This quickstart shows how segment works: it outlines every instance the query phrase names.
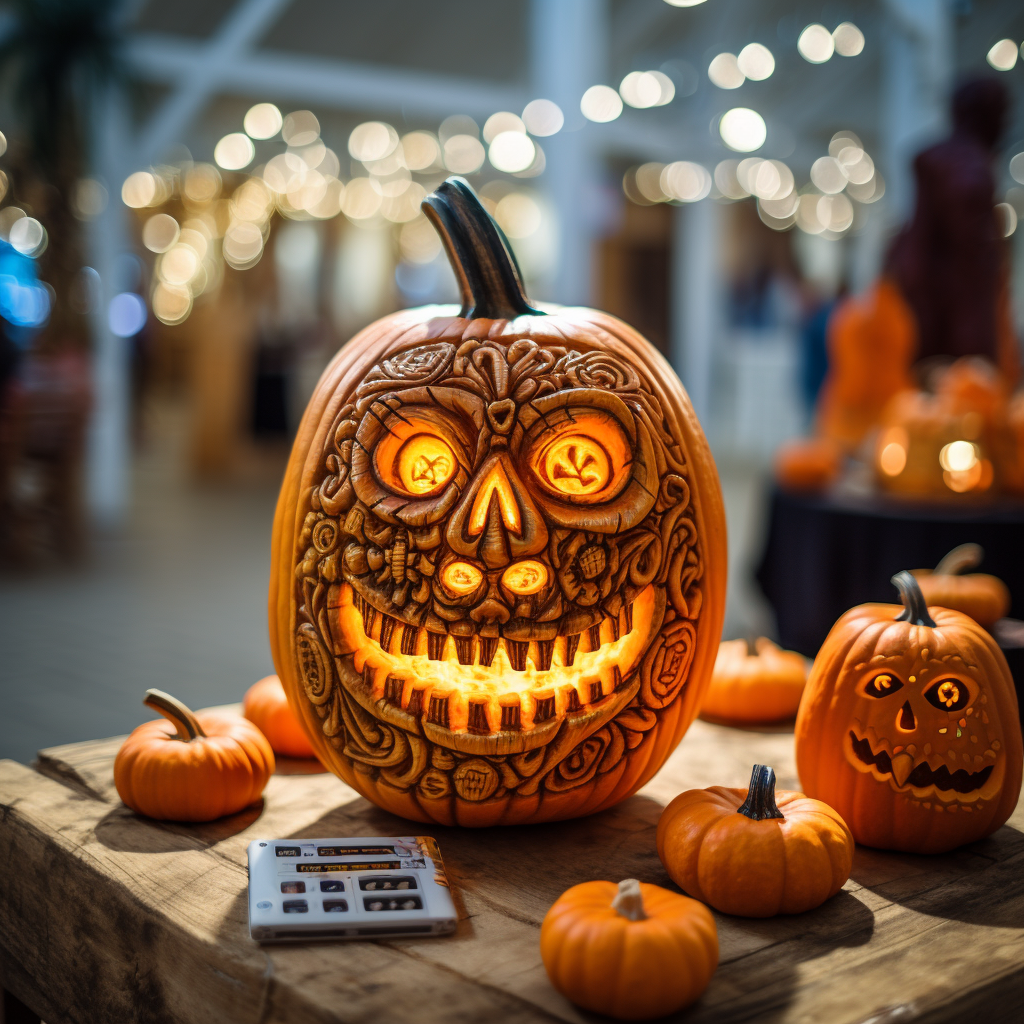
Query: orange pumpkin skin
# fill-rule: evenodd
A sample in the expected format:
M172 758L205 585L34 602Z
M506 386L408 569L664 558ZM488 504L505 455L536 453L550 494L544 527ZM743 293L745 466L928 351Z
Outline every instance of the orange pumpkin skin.
M895 605L867 604L852 608L837 621L816 657L796 721L796 760L804 792L833 806L847 822L858 844L913 853L941 853L991 834L1010 817L1019 796L1024 758L1015 691L1005 657L987 631L963 613L937 607L926 608L933 627L924 622L922 597L909 622L896 619L907 611Z
M593 309L553 309L542 315L509 301L485 317L472 293L463 308L433 307L402 312L375 322L342 348L322 377L300 425L278 502L273 535L269 615L273 664L322 764L371 801L400 816L420 821L477 826L551 821L597 812L629 796L654 775L692 722L710 678L723 618L726 571L724 511L714 462L682 386L662 357L634 329ZM530 446L581 418L595 419L594 434L619 480L615 437L635 447L635 458L621 463L621 490L606 501L557 498ZM441 427L454 474L421 501L401 496L391 475L405 471L397 445L412 421L431 441ZM540 565L541 593L510 594L505 573L525 559ZM462 580L481 580L479 591L461 597L446 591L447 569L468 564ZM583 667L620 635L616 664L585 677ZM579 642L572 671L566 665L570 642Z
M571 887L553 905L542 922L540 943L543 963L553 986L570 1000L585 1009L624 1020L642 1020L661 1017L691 1004L704 992L717 966L719 952L716 926L712 914L699 902L652 884L638 884L646 919L631 920L616 909L615 902L623 887L609 881L591 881Z
M136 812L155 819L194 822L208 821L238 812L258 800L275 768L273 752L266 738L254 724L239 716L221 712L208 712L193 715L193 723L198 723L200 735L184 740L173 722L163 719L143 723L128 736L115 758L114 769L115 787L123 802Z
M795 439L784 443L777 451L774 460L775 474L780 486L788 490L800 492L812 492L824 490L839 478L842 468L843 451L840 445L830 438L817 437Z
M796 652L783 650L766 638L762 637L755 642L756 654L749 654L745 640L723 641L720 645L710 685L703 699L700 714L702 718L731 723L768 723L788 720L796 715L807 678L807 666L803 657Z
M954 609L968 615L987 629L1010 612L1011 596L1004 582L991 574L977 573L963 574L965 570L979 565L985 555L978 544L963 544L949 552L934 570L912 570L927 604Z
M752 791L720 787L687 791L677 796L663 811L657 830L658 854L671 878L686 892L725 913L749 917L765 917L806 912L836 895L850 875L855 841L842 817L828 805L793 791L779 791L770 806L781 816L765 816L761 821L746 815Z
M243 703L243 716L255 724L266 737L276 754L297 758L315 758L315 753L300 722L291 710L279 678L274 674L260 680L247 690Z

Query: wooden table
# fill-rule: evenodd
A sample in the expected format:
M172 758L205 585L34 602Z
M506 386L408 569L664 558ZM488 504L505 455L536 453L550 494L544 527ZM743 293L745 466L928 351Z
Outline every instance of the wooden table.
M454 888L460 921L454 937L260 947L248 938L245 849L252 838L406 834L422 829L380 811L332 776L312 773L302 762L287 765L270 781L263 805L206 826L160 824L138 818L119 802L112 782L112 763L120 738L46 749L34 768L0 760L0 980L10 993L8 1022L30 1018L17 999L50 1024L97 1022L284 1022L595 1021L601 1019L577 1010L550 987L539 958L538 929L546 910L565 888L582 880L631 878L671 886L655 853L654 832L662 806L682 789L719 783L745 787L753 761L774 765L782 788L796 786L791 732L748 732L697 722L652 784L614 810L577 822L488 830L434 829ZM818 910L799 916L754 921L717 914L722 963L703 998L679 1018L691 1022L780 1021L812 1024L1001 1021L1024 1020L1024 811L1020 810L994 837L946 856L916 857L858 849L851 878L842 892Z

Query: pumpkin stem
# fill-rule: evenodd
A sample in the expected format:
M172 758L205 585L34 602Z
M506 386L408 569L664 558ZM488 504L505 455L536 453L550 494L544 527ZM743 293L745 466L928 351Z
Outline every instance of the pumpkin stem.
M891 581L898 590L905 609L897 616L895 621L907 621L915 625L935 627L936 623L929 615L926 602L917 580L909 571L903 570L892 577Z
M746 799L737 812L755 821L770 819L784 819L784 815L777 806L775 798L776 775L773 768L764 765L754 764Z
M143 703L168 719L175 725L180 739L187 742L207 735L195 715L185 704L165 692L155 689L147 689Z
M459 177L450 177L422 201L421 208L440 236L459 284L462 301L461 316L467 318L512 319L523 314L544 315L529 304L524 292L519 267L507 238L482 205L468 182Z
M620 882L618 886L618 891L612 903L613 909L620 915L632 921L646 920L647 916L645 910L639 881L635 879L627 879Z
M934 573L941 575L955 575L978 566L984 557L984 550L978 543L965 543L954 548L943 557L935 568Z

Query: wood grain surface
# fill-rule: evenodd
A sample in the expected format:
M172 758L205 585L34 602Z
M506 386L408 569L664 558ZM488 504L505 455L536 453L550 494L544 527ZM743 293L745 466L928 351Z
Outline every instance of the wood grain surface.
M660 773L639 793L613 809L580 821L476 831L433 827L454 887L460 922L453 937L261 947L248 938L246 848L251 839L405 834L422 828L383 812L313 764L284 761L257 807L208 825L190 826L146 821L121 804L113 787L112 764L121 737L41 751L35 768L0 760L0 982L52 1024L105 1022L271 1022L594 1021L602 1019L577 1010L550 987L539 957L539 923L556 896L578 881L632 877L672 887L655 854L654 832L662 806L681 790L715 784L745 786L754 761L775 766L781 788L796 788L791 731L743 731L697 721ZM957 1021L1020 1022L1024 983L1024 813L1019 807L1010 822L991 838L942 857L906 856L858 848L851 879L836 897L810 914L753 921L717 914L722 962L703 998L677 1018L689 1022L779 1021L824 1024Z

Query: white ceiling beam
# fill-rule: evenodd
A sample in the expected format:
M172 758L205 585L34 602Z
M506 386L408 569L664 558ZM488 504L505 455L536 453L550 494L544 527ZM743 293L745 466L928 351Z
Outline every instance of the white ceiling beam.
M454 113L465 113L480 118L500 110L520 111L530 97L523 87L394 68L260 50L241 53L219 60L212 91L355 111L388 112L439 119ZM134 34L126 46L126 57L134 77L154 83L175 83L205 72L209 59L207 46L162 34ZM185 123L171 139L176 141Z
M220 86L223 68L244 53L258 41L291 0L239 0L210 39L196 46L197 58L189 69L176 77L176 90L154 114L141 133L138 155L139 164L151 163L165 149L179 139L183 131Z

